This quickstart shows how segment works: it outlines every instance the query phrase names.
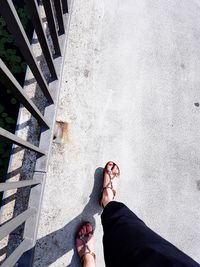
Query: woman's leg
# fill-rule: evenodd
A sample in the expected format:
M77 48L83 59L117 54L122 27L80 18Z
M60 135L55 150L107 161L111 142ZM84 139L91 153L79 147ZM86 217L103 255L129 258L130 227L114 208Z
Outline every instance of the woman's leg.
M102 215L102 223L104 231L103 243L104 245L104 251L106 266L112 267L123 266L130 267L134 266L147 267L176 267L200 267L200 265L194 261L192 259L177 248L147 227L137 216L122 203L111 201L105 208Z
M129 209L124 204L113 201L113 191L110 187L106 188L106 186L109 182L109 172L104 172L104 182L103 187L104 189L102 195L101 203L104 208L102 215L102 222L104 233L103 241L105 262L107 267L173 267L200 267L200 265L193 260L170 243L158 235L145 225L145 223L141 220ZM117 166L107 164L106 167L109 171L112 170L112 174L114 175L120 171ZM113 189L116 190L117 183L119 176L113 184Z

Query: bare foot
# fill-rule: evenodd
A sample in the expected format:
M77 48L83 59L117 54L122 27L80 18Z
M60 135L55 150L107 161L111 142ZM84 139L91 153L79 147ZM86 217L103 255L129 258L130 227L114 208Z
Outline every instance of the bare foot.
M84 264L83 266L91 267L95 266L95 257L96 257L93 251L94 251L94 241L93 230L92 225L88 222L86 223L84 223L79 230L76 239L76 248L78 253L81 260Z
M104 169L104 178L102 192L100 201L100 205L104 207L111 201L113 200L116 194L117 185L119 180L120 174L120 172L119 167L113 162L111 161L107 163Z

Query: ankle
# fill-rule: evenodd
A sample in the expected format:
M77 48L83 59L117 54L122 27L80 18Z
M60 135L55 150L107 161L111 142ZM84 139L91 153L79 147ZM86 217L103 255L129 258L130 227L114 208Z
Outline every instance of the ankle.
M110 188L106 188L103 193L102 199L102 203L104 207L111 201L113 200L113 192Z
M113 198L111 198L108 196L103 196L102 201L103 207L105 208L107 204L113 200Z
M88 253L84 255L83 260L84 266L95 266L95 261L94 256Z

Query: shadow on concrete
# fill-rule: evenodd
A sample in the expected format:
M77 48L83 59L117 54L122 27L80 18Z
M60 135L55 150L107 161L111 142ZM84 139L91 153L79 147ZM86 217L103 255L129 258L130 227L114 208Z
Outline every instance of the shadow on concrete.
M68 252L73 250L73 256L70 264L65 267L74 267L81 266L80 261L76 252L75 247L75 237L76 233L80 226L83 222L87 221L91 222L95 230L96 223L94 216L96 213L100 214L102 210L98 203L102 185L103 168L97 168L94 175L94 185L90 197L89 201L81 213L62 228L38 240L36 244L36 250L34 262L34 267L44 266L48 266L53 263L58 259ZM69 203L71 201L69 198Z

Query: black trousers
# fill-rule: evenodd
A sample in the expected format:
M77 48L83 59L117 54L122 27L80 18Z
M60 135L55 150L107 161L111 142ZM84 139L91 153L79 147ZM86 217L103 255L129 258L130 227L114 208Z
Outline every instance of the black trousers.
M111 201L105 208L101 216L104 233L103 239L105 263L106 263L106 267L200 267L200 265L177 248L147 227L143 221L141 220L130 210L122 203Z

